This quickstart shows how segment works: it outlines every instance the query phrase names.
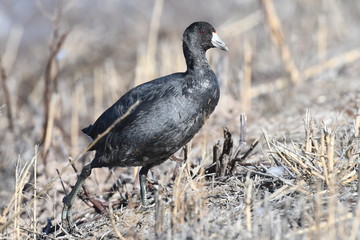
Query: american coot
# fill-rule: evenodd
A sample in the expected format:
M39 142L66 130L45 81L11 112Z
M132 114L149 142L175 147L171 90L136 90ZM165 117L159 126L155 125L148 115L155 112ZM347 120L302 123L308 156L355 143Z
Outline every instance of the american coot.
M183 50L186 61L187 71L182 73L176 73L156 79L138 86L130 90L109 108L91 125L81 130L87 135L94 139L124 114L136 101L140 101L139 105L125 118L91 148L97 152L92 162L84 167L73 189L63 200L64 206L62 213L62 221L72 225L71 208L78 192L84 181L91 173L92 168L142 166L139 173L140 189L142 204L146 206L146 177L150 168L163 162L179 149L193 138L213 111L219 100L219 88L217 78L208 63L205 53L208 49L215 47L227 51L227 47L217 34L213 26L206 22L195 22L186 29L183 35Z

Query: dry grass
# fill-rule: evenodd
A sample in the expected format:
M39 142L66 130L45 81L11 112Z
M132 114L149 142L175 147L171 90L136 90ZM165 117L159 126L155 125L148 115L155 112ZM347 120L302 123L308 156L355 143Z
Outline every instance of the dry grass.
M53 27L48 29L49 44L43 41L29 42L27 47L21 47L21 38L28 39L26 27L15 26L4 39L0 34L1 48L0 143L0 179L3 183L0 187L0 239L7 239L279 239L360 239L359 161L360 147L360 77L358 39L359 5L356 0L344 2L336 0L318 2L303 0L296 1L226 2L219 7L218 2L199 3L156 0L152 2L114 3L104 6L86 7L71 1L52 5L37 3L39 24L45 22ZM221 83L221 99L215 112L198 135L170 161L154 168L149 175L148 187L152 197L152 206L141 208L138 190L137 169L96 169L86 183L85 191L74 204L77 231L68 234L59 224L63 197L75 181L77 175L66 159L74 159L77 169L91 160L92 153L85 153L89 142L80 132L81 127L85 127L130 88L152 78L185 69L180 40L183 29L192 21L205 19L211 21L230 49L229 53L211 50L207 56ZM98 16L106 16L104 22L94 27L92 20L83 12L92 12L96 7ZM9 3L1 3L10 13L14 6Z

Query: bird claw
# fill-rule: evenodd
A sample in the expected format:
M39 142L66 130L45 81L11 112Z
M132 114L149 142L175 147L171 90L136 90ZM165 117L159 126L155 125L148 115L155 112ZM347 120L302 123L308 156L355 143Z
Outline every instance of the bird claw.
M75 226L73 222L72 216L72 212L70 208L64 202L64 206L62 211L62 215L61 220L62 218L62 224L63 228L70 232L74 229ZM66 198L65 196L64 200Z

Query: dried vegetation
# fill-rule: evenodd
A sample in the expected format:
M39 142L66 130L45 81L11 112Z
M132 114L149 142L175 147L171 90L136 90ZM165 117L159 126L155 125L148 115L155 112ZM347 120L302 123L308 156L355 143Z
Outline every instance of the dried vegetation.
M46 42L27 39L32 24L14 26L8 35L2 36L0 71L1 88L0 105L0 179L2 183L0 187L0 239L360 239L359 163L360 145L360 56L358 23L360 19L360 4L355 0L310 1L306 0L290 1L283 0L239 1L197 3L192 1L109 2L101 6L94 0L92 6L74 1L61 2L46 5L40 0L33 7L34 14L51 38L47 48ZM121 169L96 169L85 184L84 190L74 205L77 230L71 233L66 232L59 223L63 197L75 181L78 169L91 159L91 153L85 153L89 142L80 133L80 129L93 121L102 111L130 88L147 80L184 69L180 38L183 29L191 22L200 19L208 20L217 26L217 31L230 48L229 54L211 51L209 59L220 80L222 96L216 111L198 135L169 161L153 169L148 177L152 203L148 208L141 207L138 192L137 168ZM2 7L10 13L15 5L3 2ZM96 23L85 12L98 16Z

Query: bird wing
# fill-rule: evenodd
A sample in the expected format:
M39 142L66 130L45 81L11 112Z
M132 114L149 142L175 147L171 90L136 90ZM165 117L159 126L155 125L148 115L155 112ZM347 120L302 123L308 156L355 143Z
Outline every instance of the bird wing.
M117 101L110 107L92 124L81 130L86 134L94 140L97 136L105 131L113 123L124 114L128 111L128 110L135 102L139 100L140 104L133 110L133 113L142 110L152 104L155 104L163 99L164 95L169 94L174 86L171 82L176 82L176 79L180 77L184 73L175 73L140 85L130 90ZM126 125L127 121L131 120L131 116L129 116L122 121L125 122L121 125ZM96 149L96 145L100 145L104 143L101 139L94 147L92 150Z

